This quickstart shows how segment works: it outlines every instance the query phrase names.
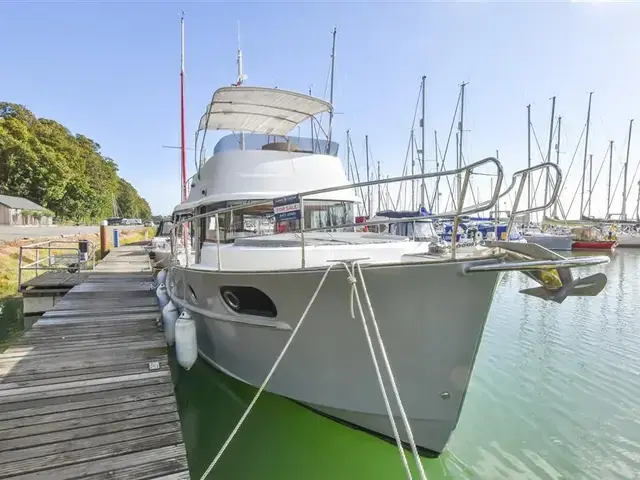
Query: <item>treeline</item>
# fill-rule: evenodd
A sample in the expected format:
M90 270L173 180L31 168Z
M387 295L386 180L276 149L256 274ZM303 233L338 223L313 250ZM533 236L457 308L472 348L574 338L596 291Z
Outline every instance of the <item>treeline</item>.
M25 107L17 104L0 102L0 193L13 196L24 197L47 208L60 220L91 222L101 220L113 216L115 204L120 217L151 219L151 210L147 201L142 198L131 184L119 177L117 164L110 158L101 155L99 144L80 134L73 135L67 128L55 121L37 117Z

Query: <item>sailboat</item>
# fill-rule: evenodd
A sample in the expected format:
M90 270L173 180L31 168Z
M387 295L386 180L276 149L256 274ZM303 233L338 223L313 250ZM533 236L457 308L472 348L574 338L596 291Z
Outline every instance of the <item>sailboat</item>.
M456 426L497 282L503 271L520 271L535 283L521 293L560 304L568 296L594 296L603 289L607 278L602 272L577 280L570 269L609 262L609 257L566 258L534 245L509 242L487 242L487 246L459 247L453 238L450 251L433 250L431 241L414 241L398 235L359 231L358 226L376 224L375 219L356 225L354 208L362 201L355 191L363 187L459 174L467 180L475 169L492 165L497 179L490 201L464 208L464 192L458 210L441 214L455 219L492 208L499 198L504 173L499 160L490 157L456 170L352 184L348 181L329 127L323 139L298 137L301 122L319 122L318 116L334 111L330 102L294 91L241 85L216 89L200 121L198 131L232 131L218 141L213 155L200 166L193 189L181 207L193 209L194 215L177 223L176 232L185 227L192 231L194 262L170 264L166 282L169 298L195 320L199 355L214 368L257 388L267 379L266 390L299 402L320 413L383 438L415 446L425 455L440 454ZM394 223L420 221L425 217L395 219ZM406 428L398 430L396 424L402 421Z

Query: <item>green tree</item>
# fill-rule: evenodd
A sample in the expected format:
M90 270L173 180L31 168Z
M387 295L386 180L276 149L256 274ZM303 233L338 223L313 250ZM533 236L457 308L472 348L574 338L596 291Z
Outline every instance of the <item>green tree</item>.
M111 216L115 200L122 216L147 219L152 217L148 203L141 197L133 186L119 177L116 161L100 154L100 145L93 140L81 134L74 135L65 127L56 121L37 117L23 105L0 101L0 193L27 198L51 210L62 220L85 221L98 221Z

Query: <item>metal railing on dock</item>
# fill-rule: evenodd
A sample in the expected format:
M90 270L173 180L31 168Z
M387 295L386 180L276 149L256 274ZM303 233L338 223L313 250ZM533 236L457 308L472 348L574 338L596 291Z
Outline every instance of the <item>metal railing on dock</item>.
M25 277L25 272L35 272L35 276L49 272L60 272L65 271L72 275L75 274L80 275L82 271L92 270L95 266L95 255L96 251L95 244L88 240L73 241L69 240L48 240L43 242L20 246L19 250L18 281L18 288L20 292L23 288L23 281Z

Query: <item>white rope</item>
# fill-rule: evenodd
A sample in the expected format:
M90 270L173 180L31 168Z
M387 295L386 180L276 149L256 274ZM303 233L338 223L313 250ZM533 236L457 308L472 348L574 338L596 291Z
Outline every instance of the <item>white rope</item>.
M326 270L314 293L306 307L301 317L277 359L250 403L240 419L212 462L200 478L201 480L205 480L208 475L220 459L246 419L271 378L303 323L327 277L334 265L330 265Z
M350 305L351 315L355 320L353 299L355 297L366 338L377 378L391 426L406 474L406 478L410 480L413 478L411 472L392 411L375 352L372 341L366 321L362 305L357 288L357 280L355 276L355 262L353 262L353 273L346 262L341 262L344 266L348 273L348 280L351 285Z
M403 423L405 427L408 439L420 476L421 480L428 480L422 464L420 458L409 421L403 406L399 392L396 384L395 379L378 326L366 285L359 262L355 262L354 269L357 267L358 273L371 319L376 335L379 346L385 365ZM358 292L356 287L355 293L361 315L362 315L362 307L360 301Z

